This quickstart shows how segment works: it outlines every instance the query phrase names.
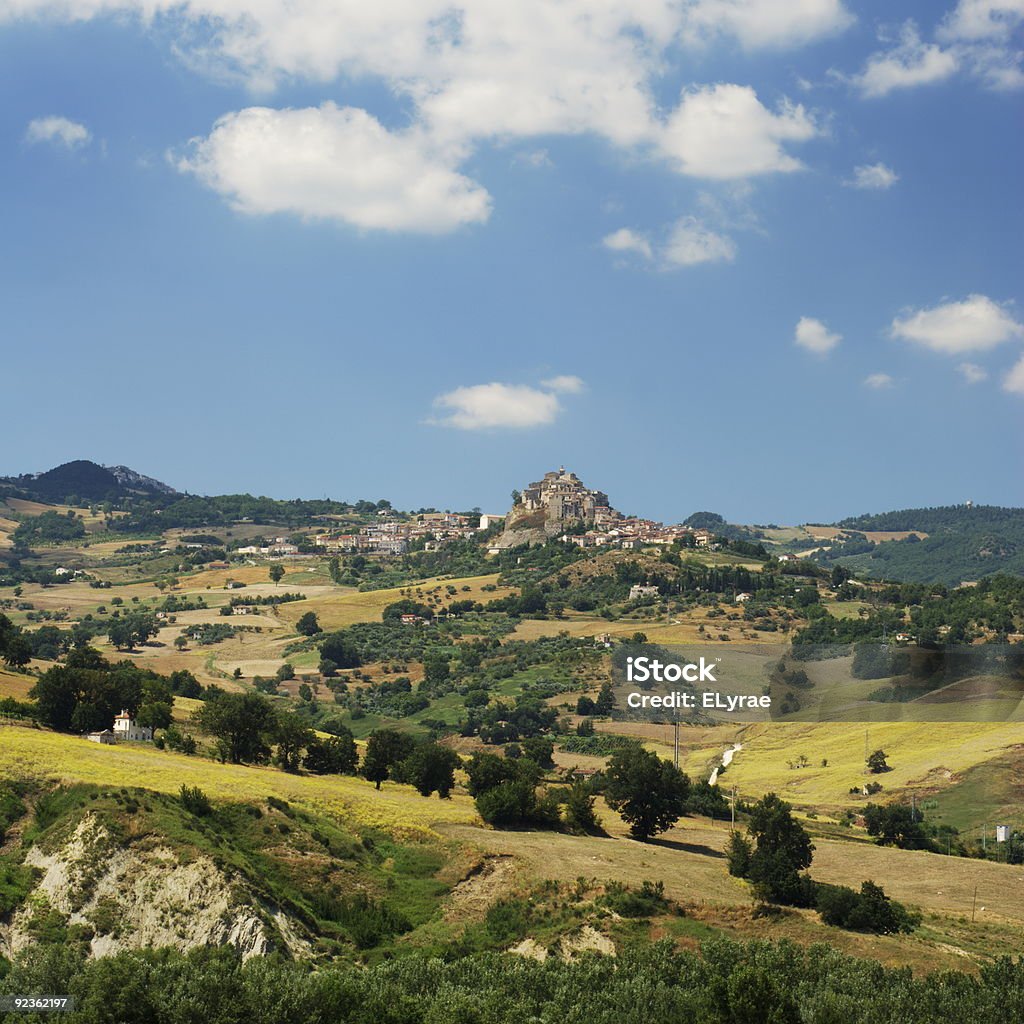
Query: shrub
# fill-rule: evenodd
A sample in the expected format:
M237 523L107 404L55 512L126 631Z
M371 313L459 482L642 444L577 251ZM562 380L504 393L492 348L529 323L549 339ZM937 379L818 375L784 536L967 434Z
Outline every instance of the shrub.
M207 795L198 787L192 787L182 784L179 793L180 802L189 813L199 817L207 816L212 813L212 805Z

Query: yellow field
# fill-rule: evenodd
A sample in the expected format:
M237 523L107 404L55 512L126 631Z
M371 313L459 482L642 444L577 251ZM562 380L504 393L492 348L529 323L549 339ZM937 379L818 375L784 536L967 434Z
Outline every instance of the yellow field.
M960 772L997 756L1024 739L1024 727L1019 723L875 723L868 727L852 723L799 723L775 722L750 725L735 731L742 746L721 782L753 797L773 790L798 805L838 808L863 806L864 799L847 791L873 778L885 786L880 799L891 798L892 789L931 792L949 786ZM698 776L716 754L713 746L723 737L718 731L708 742L686 749L685 769ZM878 776L864 776L865 731L869 753L879 748L886 751L891 771ZM791 770L786 763L804 754L810 766Z
M412 787L387 783L379 793L370 782L350 776L321 777L293 775L274 768L218 764L209 760L159 750L147 744L100 745L75 737L28 728L0 726L0 776L77 781L109 786L139 786L166 793L177 793L183 783L200 787L214 800L264 800L269 794L336 817L356 826L378 827L399 834L433 834L436 823L472 823L478 819L471 798L456 794L449 801L421 797Z

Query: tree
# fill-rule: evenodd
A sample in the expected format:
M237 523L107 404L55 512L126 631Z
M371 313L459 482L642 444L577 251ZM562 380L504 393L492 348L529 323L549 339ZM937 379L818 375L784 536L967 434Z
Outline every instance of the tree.
M640 747L627 747L611 756L606 775L605 798L609 805L629 824L631 836L644 842L652 836L669 828L684 814L690 783L686 775L667 761Z
M313 699L313 692L308 683L304 682L299 685L298 694L301 700L305 702L311 702Z
M474 754L466 766L468 781L467 787L470 795L476 797L483 793L517 777L517 768L515 763L495 754L480 752Z
M892 844L904 848L916 848L926 845L926 836L923 824L923 813L914 807L904 804L877 805L872 803L867 805L864 815L865 825L869 834L876 837L880 845Z
M285 771L296 771L300 763L302 750L307 747L314 734L295 713L278 715L274 737L277 742L277 761Z
M570 831L579 834L592 834L601 832L601 823L595 811L595 798L590 784L582 778L574 778L566 796L565 809L565 822Z
M10 667L16 669L22 668L28 664L32 656L32 647L29 641L20 633L11 637L6 642L2 654L4 662Z
M297 631L301 634L310 637L317 635L322 631L315 613L311 611L307 611L298 620L296 626Z
M750 859L748 878L754 883L755 894L764 901L801 906L813 904L813 884L806 875L799 875L811 865L814 848L806 831L792 816L791 806L773 793L768 793L751 810L748 832L756 845Z
M265 763L268 759L277 728L277 717L271 704L265 697L256 693L231 694L218 690L212 693L198 713L198 723L220 742L219 749L223 759L236 763Z
M284 567L278 563L273 563L269 569L269 577L275 584L279 584L285 573Z
M400 781L406 782L414 786L421 795L428 796L435 790L441 799L447 799L454 785L454 772L461 762L457 754L449 748L436 743L423 743L418 745L410 756L400 763L396 776L400 776Z
M866 764L869 770L873 775L890 771L891 769L887 762L887 755L883 750L879 749L871 754L867 759Z
M726 855L729 874L735 877L745 878L749 876L751 858L753 853L752 846L749 840L737 831L732 831L727 846Z
M450 676L450 662L448 654L442 650L434 648L425 652L423 657L424 671L424 685L429 691L436 692L447 682Z
M375 787L379 790L383 781L389 777L393 767L411 755L415 745L411 736L392 730L383 729L372 732L368 740L362 766L362 772L365 778L375 783Z
M295 671L293 666L289 663L286 662L279 666L275 674L275 677L278 682L282 682L294 679L295 677Z
M137 721L140 726L154 729L166 729L172 724L172 704L164 701L154 701L142 705L139 709L137 716Z
M605 682L600 689L598 697L594 705L594 714L605 716L610 715L615 706L616 702L611 686L610 682Z
M348 669L359 668L362 664L358 649L344 630L325 635L320 644L321 658L333 662L338 669Z
M313 774L355 774L358 762L358 754L352 733L346 728L339 726L337 734L325 739L315 735L307 742L304 767Z

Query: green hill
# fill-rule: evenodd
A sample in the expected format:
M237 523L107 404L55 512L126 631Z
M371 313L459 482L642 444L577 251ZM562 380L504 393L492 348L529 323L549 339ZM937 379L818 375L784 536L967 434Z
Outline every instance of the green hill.
M845 538L815 555L816 560L826 565L841 564L863 575L909 582L932 582L953 585L1000 573L1024 574L1024 509L989 506L958 505L932 508L909 509L845 519L836 524L848 532ZM920 531L921 536L873 543L862 534L874 531Z

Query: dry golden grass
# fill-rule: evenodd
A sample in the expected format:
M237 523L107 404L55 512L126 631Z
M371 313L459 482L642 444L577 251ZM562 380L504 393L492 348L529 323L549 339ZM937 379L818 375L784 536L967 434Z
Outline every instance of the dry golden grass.
M439 588L440 603L447 604L453 600L471 600L484 602L517 593L517 588L499 587L493 591L484 591L483 586L496 586L498 574L477 577L430 579L405 587L365 592L337 589L325 594L311 596L309 600L278 606L281 619L292 625L307 611L314 611L322 628L326 630L341 629L359 622L381 622L384 607L407 597L423 602L435 588ZM445 591L448 586L454 586L458 591L453 597Z
M34 676L28 676L15 672L0 667L0 698L11 697L20 700L26 699L29 691L34 685L36 680Z
M886 937L861 935L822 925L814 911L791 911L778 920L753 919L749 885L728 875L724 855L729 825L690 818L650 843L631 841L618 817L599 801L599 811L609 837L573 837L533 831L504 832L463 825L443 825L442 832L488 852L517 857L534 883L551 878L570 883L580 877L621 881L635 886L645 879L663 881L667 895L687 907L687 914L739 938L789 938L802 943L828 941L850 953L925 970L971 967L973 960L967 949L993 955L1015 940L1024 921L1024 868L878 847L865 842L842 842L817 838L812 873L817 880L857 887L867 878L882 882L888 894L925 911L927 931L910 936ZM969 922L975 885L980 910L974 925Z

